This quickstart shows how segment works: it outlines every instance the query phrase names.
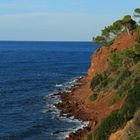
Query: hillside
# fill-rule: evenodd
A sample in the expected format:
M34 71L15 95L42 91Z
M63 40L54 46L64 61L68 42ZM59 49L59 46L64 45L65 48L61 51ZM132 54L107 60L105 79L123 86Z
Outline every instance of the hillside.
M118 37L113 44L109 47L103 47L92 56L91 62L91 66L88 71L88 75L89 79L93 77L97 74L103 71L107 68L108 63L107 62L109 58L110 53L114 51L116 51L121 52L123 49L128 48L132 48L130 47L134 46L136 39L136 32L132 31L131 31L131 35L132 35L130 39L128 35L127 36L127 32L125 32Z
M140 75L139 67L140 69L139 57L137 61L138 62L133 63L133 58L127 58L127 54L125 60L126 66L125 64L118 67L113 68L112 69L107 60L111 59L110 58L110 54L112 51L105 53L110 50L114 50L114 46L115 47L115 51L113 51L113 53L115 52L119 54L124 53L124 49L126 52L125 51L126 55L127 53L131 55L131 51L132 51L135 45L136 37L136 32L132 30L132 36L131 40L125 33L115 41L115 43L108 48L102 48L97 52L93 55L91 62L92 64L90 68L96 70L96 74L92 73L92 74L88 72L88 76L80 80L81 84L81 85L74 89L73 89L72 93L67 94L67 93L63 94L62 97L62 101L64 101L58 105L63 109L62 113L67 113L69 117L70 116L73 115L77 118L84 119L82 120L90 121L88 128L87 128L81 132L76 137L72 135L71 136L70 140L74 139L76 140L81 139L81 134L83 138L88 133L90 133L87 131L95 130L100 123L114 110L120 109L124 103L127 97L127 93L129 89L129 87L133 87L134 83L133 83L136 79L140 79ZM93 82L98 79L99 76L99 82L96 81L97 85L93 85L93 92L90 86L90 82L93 77ZM94 63L95 62L98 60L99 62L104 61L101 66L96 67ZM95 93L98 93L98 97L95 101L94 97ZM125 42L121 40L126 40L129 45L125 46ZM122 48L119 47L115 44L121 44ZM97 68L101 68L99 67L104 67L104 69L100 70ZM118 122L115 120L113 120L113 123ZM97 138L97 140L99 139L100 140L102 138ZM101 75L105 75L105 78L104 76L102 77ZM128 79L128 80L126 81L125 77L126 78ZM125 86L128 84L128 87ZM130 76L129 79L127 77ZM101 76L101 80L100 82L100 78ZM126 89L122 88L126 87ZM139 93L140 89L138 89ZM120 92L124 92L124 94L122 93ZM121 86L118 85L121 84ZM125 91L120 91L123 90ZM129 116L128 119L129 121Z
M69 116L75 116L75 118L81 119L85 121L89 121L89 125L83 129L78 130L76 133L72 133L66 140L127 140L131 140L140 139L140 117L139 113L140 107L140 31L139 33L140 27L136 25L134 28L130 28L129 34L125 29L114 38L112 42L105 42L93 55L91 59L91 65L89 69L86 77L80 79L79 84L74 87L71 93L65 93L61 95L62 102L56 106L62 110L62 116L65 112ZM96 37L102 42L103 37Z
M110 94L113 96L108 100L106 100L107 105L112 111L106 118L101 121L99 125L95 131L95 139L100 140L100 139L104 140L108 139L109 135L113 132L117 131L119 129L124 127L129 120L133 119L135 112L139 109L140 105L140 93L139 95L140 89L140 52L136 51L140 48L135 47L136 41L132 45L129 41L126 43L131 44L131 47L126 46L122 51L116 50L110 53L110 56L108 60L108 64L107 68L103 71L97 74L93 79L91 83L91 86L93 90L92 99L96 102L101 99L107 96ZM123 45L124 46L122 41L121 45ZM107 90L108 94L105 92ZM131 135L130 133L129 131L129 135ZM118 136L117 139L119 139ZM125 140L124 137L123 140Z

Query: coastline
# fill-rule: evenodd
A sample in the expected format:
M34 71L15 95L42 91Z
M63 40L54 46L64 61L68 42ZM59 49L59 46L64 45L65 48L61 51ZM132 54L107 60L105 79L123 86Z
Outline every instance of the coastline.
M123 103L125 98L123 98L116 103L115 105L110 108L108 105L108 101L115 96L115 91L105 91L103 95L104 96L102 96L94 102L90 100L90 98L92 91L90 87L90 79L87 75L76 82L80 84L74 84L76 85L71 88L71 92L64 92L59 94L61 101L61 102L55 105L60 111L60 116L64 116L68 118L73 116L75 120L76 119L81 120L90 123L85 127L81 128L75 132L70 133L68 137L65 138L65 140L78 140L87 139L87 136L91 133L89 132L94 132L103 119L107 116L114 110L116 110L120 108Z
M67 123L68 121L68 124L71 123L73 124L73 126L67 129L54 129L54 131L50 134L55 136L59 139L68 139L69 137L69 135L76 134L78 132L79 134L79 130L82 130L88 126L89 122L85 121L84 121L81 119L77 118L74 116L73 115L69 116L68 114L64 113L62 115L62 109L59 109L57 106L57 104L62 103L61 96L63 94L68 94L72 92L70 91L73 91L81 85L79 81L84 78L82 77L84 76L81 76L73 78L68 82L66 82L62 84L56 84L57 87L60 88L58 92L51 93L45 97L44 96L45 101L46 99L50 101L51 100L50 104L43 110L42 111L42 112L46 112L46 111L50 113L52 118L56 118L62 121L63 122Z
M90 117L91 113L89 114L85 108L85 102L84 104L82 100L83 100L83 95L82 98L78 101L77 102L77 98L73 97L75 96L77 97L81 91L81 90L85 89L88 96L89 94L90 96L91 91L89 83L86 76L78 79L74 86L71 88L71 92L65 92L56 94L59 95L61 99L61 102L57 104L56 103L56 107L60 110L60 116L62 116L66 115L67 118L74 117L74 119L82 120L83 121L88 122L88 125L83 127L79 129L75 132L70 133L68 137L65 138L65 140L79 140L89 133L94 128L96 127L97 122L96 117L93 117L93 113L92 112L92 117ZM88 112L90 111L89 109Z
M89 135L91 131L95 131L98 126L101 122L103 120L113 111L119 109L120 109L124 102L125 98L122 98L116 102L113 106L109 107L108 102L116 96L116 92L113 88L102 91L101 97L100 95L95 102L91 101L90 98L93 92L90 87L90 83L92 78L97 74L103 72L108 66L108 59L111 52L115 51L122 52L125 48L130 48L135 44L136 34L133 30L131 39L129 38L128 37L126 32L119 36L115 41L109 48L105 47L100 48L100 50L94 53L91 58L91 65L88 71L86 76L78 80L79 85L75 85L75 86L71 88L71 92L67 93L65 92L60 94L61 102L61 103L56 104L57 108L61 110L61 114L59 115L67 114L67 117L73 116L77 119L85 121L89 121L89 125L86 127L77 131L76 133L71 133L68 138L65 139L67 140L77 140L86 139L88 135ZM130 42L129 44L127 43Z

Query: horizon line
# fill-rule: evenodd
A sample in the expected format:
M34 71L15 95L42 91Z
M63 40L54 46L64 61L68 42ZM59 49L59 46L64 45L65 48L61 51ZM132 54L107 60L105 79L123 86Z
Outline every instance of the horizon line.
M58 40L51 41L53 40L48 41L50 40L0 40L0 42L93 42L91 41L83 41L79 40L81 41L75 40L71 41L73 40L63 40L65 41L61 40L56 41Z

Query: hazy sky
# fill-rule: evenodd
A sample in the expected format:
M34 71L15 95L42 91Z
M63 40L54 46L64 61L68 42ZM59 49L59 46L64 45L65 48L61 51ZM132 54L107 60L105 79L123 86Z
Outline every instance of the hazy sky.
M100 30L105 26L112 23L112 21L122 17L124 15L129 14L133 14L133 9L140 7L140 0L0 0L0 40L33 40L56 41L88 41L92 39L92 37L100 33Z

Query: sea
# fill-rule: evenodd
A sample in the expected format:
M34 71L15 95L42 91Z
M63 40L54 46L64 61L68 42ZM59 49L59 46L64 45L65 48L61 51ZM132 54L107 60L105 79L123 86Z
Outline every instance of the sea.
M58 96L53 96L53 95L64 91L69 92L72 86L76 83L78 78L85 76L90 65L90 58L92 54L98 46L90 42L34 42L30 41L26 42L18 41L1 41L0 44L0 140L62 140L67 137L69 133L74 132L80 128L86 126L89 122L84 122L73 117L68 118L64 116L60 116L60 110L57 110L54 104L61 102L60 97Z

